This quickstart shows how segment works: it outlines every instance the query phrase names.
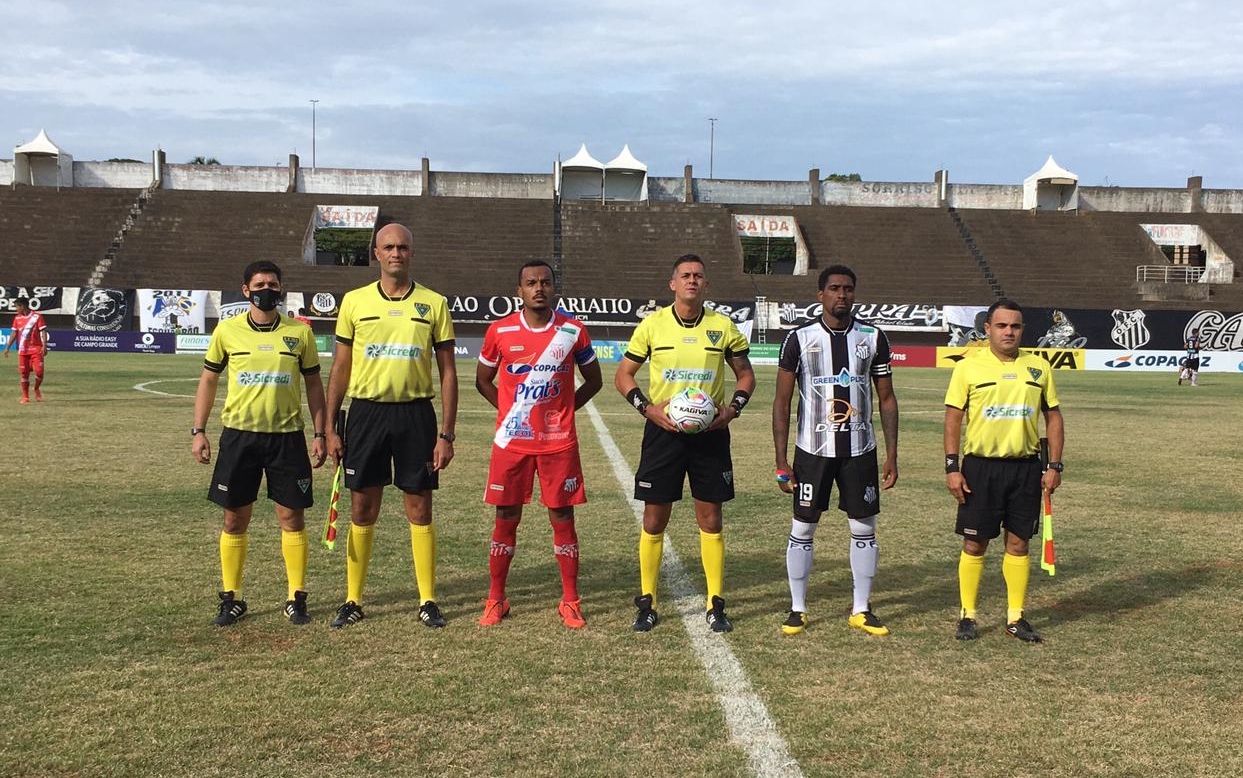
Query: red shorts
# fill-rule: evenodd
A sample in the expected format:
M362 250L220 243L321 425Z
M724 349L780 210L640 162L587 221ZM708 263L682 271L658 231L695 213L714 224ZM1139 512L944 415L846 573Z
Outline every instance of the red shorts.
M532 499L534 475L538 472L542 504L550 508L563 508L585 503L586 499L581 463L577 446L549 454L529 454L513 452L493 445L484 502L496 506L509 506L529 503Z
M41 353L19 353L18 367L19 373L24 375L32 372L39 374L43 372L44 368L44 355Z

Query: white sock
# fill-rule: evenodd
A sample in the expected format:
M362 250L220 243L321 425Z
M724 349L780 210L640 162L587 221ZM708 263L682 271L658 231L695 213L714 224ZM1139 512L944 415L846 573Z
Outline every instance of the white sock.
M808 580L813 566L813 537L818 525L794 519L788 541L786 561L791 600L791 611L806 612L806 596Z
M878 562L878 546L875 533L877 516L860 519L848 518L851 533L849 554L854 584L854 597L852 613L859 613L869 609L869 602Z

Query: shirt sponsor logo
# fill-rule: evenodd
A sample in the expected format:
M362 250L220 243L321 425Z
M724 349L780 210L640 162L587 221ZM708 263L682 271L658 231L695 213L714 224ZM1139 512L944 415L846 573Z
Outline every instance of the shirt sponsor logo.
M685 344L696 344L698 341L697 337L689 336L687 337L683 337L682 342Z
M1024 405L994 405L983 408L983 418L991 420L1022 419L1032 418L1035 414L1035 407Z
M530 373L564 373L569 372L569 367L564 364L553 364L541 363L531 364L514 363L506 365L506 372L512 375L526 375Z
M366 345L365 352L365 357L371 359L420 359L423 355L423 348L417 345L407 344L374 343Z
M867 375L854 375L844 369L836 375L828 376L813 376L811 380L812 386L820 386L831 385L847 387L853 385L866 384L868 379Z
M560 382L554 380L546 383L527 384L523 383L515 387L514 396L514 402L519 403L530 401L537 402L559 397L561 393L561 387Z
M668 368L662 371L662 377L665 382L706 382L713 381L716 377L716 371L709 369Z
M534 437L534 432L526 418L515 416L509 419L505 425L504 436L513 439L530 439Z
M516 331L520 330L520 326L514 325L512 326L497 327L497 333L504 333Z
M271 352L275 350L275 347L271 344L263 343L258 346L258 350L264 352Z
M287 372L241 371L237 375L237 385L243 387L266 386L292 386L292 374Z

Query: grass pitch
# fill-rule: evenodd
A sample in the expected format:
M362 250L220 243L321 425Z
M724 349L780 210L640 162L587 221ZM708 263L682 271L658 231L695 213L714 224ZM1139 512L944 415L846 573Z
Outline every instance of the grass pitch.
M463 407L456 458L436 498L439 551L438 597L450 626L437 632L419 625L409 546L396 492L387 492L366 594L367 621L337 633L326 626L344 595L344 552L312 547L309 571L313 624L294 628L280 614L285 594L277 525L265 500L256 507L244 593L251 612L233 629L210 626L218 587L219 510L204 499L210 470L191 461L189 431L199 357L52 355L45 403L19 407L13 368L5 365L11 400L0 404L0 506L9 528L0 546L0 775L13 776L673 775L748 775L748 758L730 739L719 703L668 600L661 626L646 636L628 631L637 584L637 522L586 417L579 417L590 502L578 512L587 629L571 633L557 619L558 584L545 512L528 507L510 580L511 618L495 629L475 625L486 589L491 512L480 502L493 416L471 387L474 365L461 363ZM883 496L875 608L895 634L871 639L845 626L850 587L845 521L830 511L818 536L807 634L787 639L777 629L788 605L784 566L789 504L773 485L769 421L773 368L765 368L748 412L732 426L739 497L726 507L727 600L736 629L726 639L804 775L1234 775L1243 769L1243 651L1239 646L1243 484L1240 480L1241 378L1205 373L1201 387L1177 387L1175 374L1058 373L1068 434L1065 484L1055 497L1060 572L1052 580L1033 568L1027 615L1048 642L1026 646L1003 635L1005 604L998 547L990 549L981 602L982 638L971 644L955 643L957 538L941 469L941 403L948 371L900 369L894 379L902 411L898 487ZM607 384L596 405L633 469L641 420ZM696 532L688 503L677 506L669 534L696 588L702 588ZM331 473L319 471L310 534L321 530Z

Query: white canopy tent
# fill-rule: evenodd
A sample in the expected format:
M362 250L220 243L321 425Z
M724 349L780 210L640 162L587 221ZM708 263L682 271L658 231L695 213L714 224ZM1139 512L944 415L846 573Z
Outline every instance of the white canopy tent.
M42 128L34 140L14 148L14 183L38 186L73 186L73 161L72 156L60 149L47 135Z
M604 183L604 165L590 155L584 142L578 153L558 166L559 172L557 190L563 200L602 199Z
M1059 166L1051 155L1042 167L1023 181L1023 208L1031 210L1078 210L1078 175Z
M626 144L622 151L604 167L604 196L606 200L627 201L644 201L648 200L647 183L647 166L635 158Z

